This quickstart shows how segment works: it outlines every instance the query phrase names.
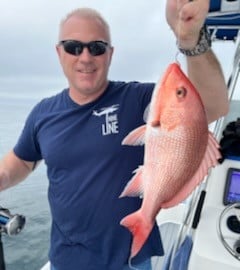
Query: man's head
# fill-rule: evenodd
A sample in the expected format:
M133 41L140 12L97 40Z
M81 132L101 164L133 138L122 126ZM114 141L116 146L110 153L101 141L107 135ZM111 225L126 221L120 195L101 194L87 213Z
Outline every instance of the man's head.
M64 72L68 80L70 89L70 95L73 99L75 101L83 104L92 101L102 94L107 85L107 80L108 72L111 61L113 50L111 43L110 31L107 23L101 15L95 10L87 8L81 8L73 11L67 15L60 25L59 40L57 47L58 56Z

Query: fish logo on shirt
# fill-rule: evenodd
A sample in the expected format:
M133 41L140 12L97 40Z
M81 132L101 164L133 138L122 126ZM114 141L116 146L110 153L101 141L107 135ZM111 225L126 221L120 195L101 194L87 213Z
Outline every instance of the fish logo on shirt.
M119 104L114 104L114 105L107 107L102 108L98 110L94 110L93 113L94 116L100 117L105 116L105 123L102 124L102 135L104 136L112 134L117 134L119 133L118 126L118 118L116 113L115 113L118 109L119 108ZM116 114L113 114L114 113Z

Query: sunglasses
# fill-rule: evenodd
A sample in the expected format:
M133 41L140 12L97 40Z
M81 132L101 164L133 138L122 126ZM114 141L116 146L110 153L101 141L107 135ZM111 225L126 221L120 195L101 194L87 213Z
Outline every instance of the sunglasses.
M59 42L59 44L63 46L65 52L70 54L73 55L78 56L82 53L84 48L86 47L91 55L93 56L97 56L102 55L106 52L106 50L109 45L107 42L101 41L93 41L86 43L80 42L82 41L70 40L64 40Z

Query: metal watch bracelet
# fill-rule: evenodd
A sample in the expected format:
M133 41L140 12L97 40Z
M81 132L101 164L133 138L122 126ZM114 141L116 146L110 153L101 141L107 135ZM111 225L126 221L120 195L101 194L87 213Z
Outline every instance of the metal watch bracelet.
M182 53L187 56L197 56L202 54L208 51L211 47L211 38L210 34L207 29L206 25L204 25L201 29L200 31L199 38L197 45L192 49L185 49L178 47L181 53Z

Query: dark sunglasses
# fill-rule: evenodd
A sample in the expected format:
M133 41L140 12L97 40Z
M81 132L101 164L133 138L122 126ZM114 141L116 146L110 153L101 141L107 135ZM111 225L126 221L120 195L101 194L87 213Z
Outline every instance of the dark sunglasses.
M62 45L65 51L66 52L72 55L78 56L79 55L82 53L84 48L86 47L91 55L93 56L97 56L101 55L105 53L107 48L110 45L106 42L102 41L93 41L86 43L80 42L82 41L70 40L62 40L64 41L60 41L59 44Z

